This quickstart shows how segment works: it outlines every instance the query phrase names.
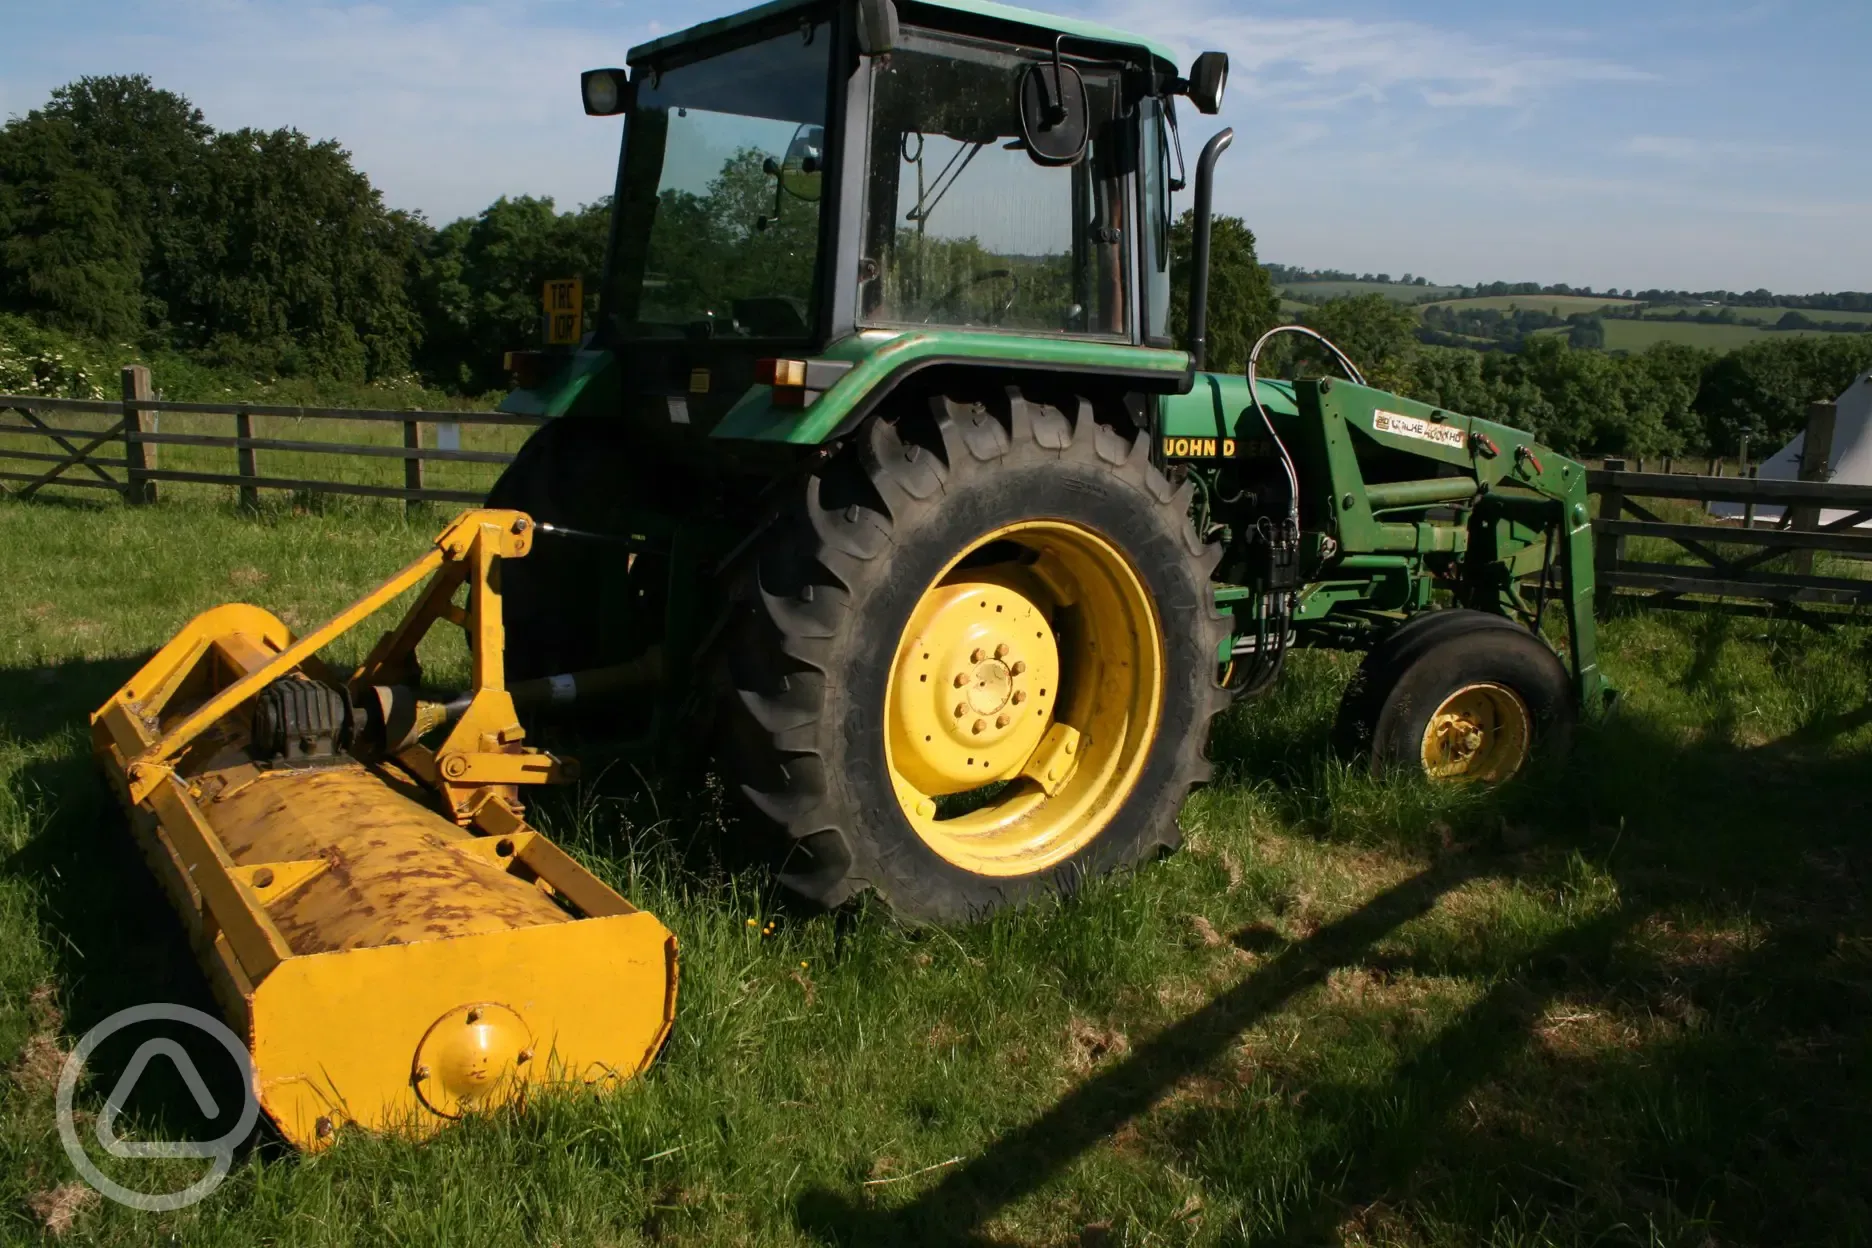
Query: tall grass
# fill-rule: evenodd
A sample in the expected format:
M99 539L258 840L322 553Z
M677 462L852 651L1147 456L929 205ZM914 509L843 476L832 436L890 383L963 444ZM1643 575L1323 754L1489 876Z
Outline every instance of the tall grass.
M1618 711L1587 724L1572 762L1495 792L1378 784L1329 754L1326 733L1353 656L1303 653L1278 692L1217 725L1218 780L1186 805L1184 851L1076 896L952 930L908 930L874 907L826 916L788 907L764 868L734 853L733 820L717 786L682 788L588 749L588 783L537 803L545 830L679 934L685 955L676 1033L652 1072L615 1095L563 1095L464 1123L423 1146L357 1136L314 1158L261 1142L206 1203L159 1216L96 1203L79 1211L70 1240L95 1243L1030 1244L1867 1242L1872 1139L1862 1107L1872 1036L1872 926L1868 919L1872 633L1721 618L1620 614L1605 624L1606 668L1625 692ZM372 503L243 518L226 507L0 505L0 1062L0 1227L20 1241L39 1233L45 1196L73 1175L52 1131L51 1092L29 1059L125 1005L158 998L207 1005L198 971L85 756L84 715L193 612L234 596L311 624L403 563L430 537L427 522ZM132 1128L176 1137L193 1125L185 1096L158 1086L132 1101ZM127 1055L101 1051L79 1101L94 1110Z

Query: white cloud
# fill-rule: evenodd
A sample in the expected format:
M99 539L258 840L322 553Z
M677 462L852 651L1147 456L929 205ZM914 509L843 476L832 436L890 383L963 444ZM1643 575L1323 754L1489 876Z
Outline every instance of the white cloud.
M1578 84L1646 81L1651 74L1613 60L1554 54L1546 45L1577 40L1539 32L1517 41L1490 41L1459 31L1414 21L1363 21L1340 17L1294 17L1222 12L1194 0L1174 0L1146 5L1127 0L1106 10L1116 24L1150 31L1189 54L1208 46L1230 50L1234 82L1255 97L1294 107L1321 108L1361 100L1379 103L1400 94L1435 108L1516 107L1544 94Z
M1617 149L1628 155L1657 158L1688 165L1705 165L1723 161L1744 161L1794 159L1825 159L1827 152L1814 146L1779 142L1764 142L1705 137L1653 135L1634 135L1624 141Z

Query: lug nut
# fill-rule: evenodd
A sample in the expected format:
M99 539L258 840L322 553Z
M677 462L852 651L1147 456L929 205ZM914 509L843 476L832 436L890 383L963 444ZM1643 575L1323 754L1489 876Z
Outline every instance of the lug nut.
M479 1022L482 1017L482 1010L478 1007L474 1007L467 1012L466 1021L469 1025L473 1025Z
M978 718L974 723L971 730L973 734L978 734L984 731L986 727L986 721Z
M965 687L969 682L970 676L966 673L957 673L953 681L954 687L959 688Z
M530 1061L534 1054L532 1048L527 1048L520 1051L516 1057L516 1064L524 1064Z
M430 1067L425 1064L417 1066L414 1072L414 1077L417 1082L425 1081L430 1077L431 1073Z
M980 664L986 656L985 650L977 648L971 652L970 658L970 662Z
M1007 714L1002 714L997 717L996 723L996 727L1000 728L1004 728L1010 723L1010 718Z
M1026 664L1022 661L1017 661L1011 666L1010 671L1011 675L1016 676L1023 674L1026 670Z
M332 1119L327 1116L319 1116L315 1121L315 1132L317 1137L321 1139L329 1139L333 1134L335 1129Z
M967 712L967 708L965 703L958 703L954 710L954 717L961 719Z
M1022 690L1016 690L1013 694L1011 700L1013 704L1018 706L1026 700L1026 692Z
M997 645L994 651L994 657L997 659L1004 659L1009 651L1009 646L1005 643Z

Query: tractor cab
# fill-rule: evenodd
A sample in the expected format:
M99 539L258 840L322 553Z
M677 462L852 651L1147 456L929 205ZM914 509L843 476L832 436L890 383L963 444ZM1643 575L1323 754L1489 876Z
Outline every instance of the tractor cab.
M1008 336L1168 351L1170 194L1184 178L1174 96L1189 93L1205 112L1218 108L1227 59L1207 53L1186 81L1165 48L1111 29L973 0L781 0L632 49L627 69L590 70L582 81L587 112L626 118L597 328L585 346L615 369L618 404L640 424L668 421L670 396L693 432L735 437L719 423L763 383L775 389L774 406L802 408L882 344L911 335L947 334L952 355L978 335L1003 339L988 355L1020 354ZM1188 376L1187 360L1155 361L1167 387ZM534 409L562 415L572 410L545 388ZM803 361L791 388L771 361Z

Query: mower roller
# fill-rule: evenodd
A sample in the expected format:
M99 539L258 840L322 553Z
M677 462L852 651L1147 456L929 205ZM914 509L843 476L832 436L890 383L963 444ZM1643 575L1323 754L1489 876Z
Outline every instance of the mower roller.
M592 1084L625 1080L645 1068L670 1028L676 988L676 940L652 915L638 911L526 823L518 797L522 786L570 777L570 764L525 746L515 695L552 696L552 683L505 687L498 565L529 553L534 526L517 511L474 511L448 526L427 555L302 639L258 607L226 605L197 616L93 716L94 749L128 810L134 837L183 918L229 1023L250 1048L258 1101L285 1138L301 1148L322 1147L344 1125L425 1135L473 1108L491 1108L542 1084ZM467 630L473 658L472 689L447 703L418 697L417 643L441 619ZM403 620L354 671L337 671L316 652L428 577L429 583Z

